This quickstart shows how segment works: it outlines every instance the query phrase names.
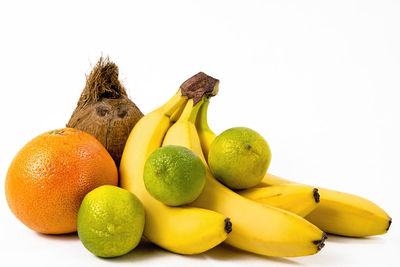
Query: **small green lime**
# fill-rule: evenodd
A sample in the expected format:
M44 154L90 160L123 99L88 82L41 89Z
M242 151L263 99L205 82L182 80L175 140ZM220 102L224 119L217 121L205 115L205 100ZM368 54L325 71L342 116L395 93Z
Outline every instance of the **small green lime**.
M187 204L194 201L200 194L204 188L206 171L204 164L198 156L188 148L180 146L168 145L155 150L146 161L144 169L144 183L149 193L155 198L167 205L176 206Z
M93 190L86 195L81 204L78 214L77 230L80 239L83 244L89 251L97 256L104 257L114 257L124 255L136 247L141 239L144 227L145 219L144 209L139 199L127 190L114 186L108 185L104 185Z
M271 152L268 144L262 136L253 130L245 127L235 127L225 131L215 138L209 150L208 161L211 171L216 178L231 189L243 189L252 187L258 184L264 176L268 168L271 158Z

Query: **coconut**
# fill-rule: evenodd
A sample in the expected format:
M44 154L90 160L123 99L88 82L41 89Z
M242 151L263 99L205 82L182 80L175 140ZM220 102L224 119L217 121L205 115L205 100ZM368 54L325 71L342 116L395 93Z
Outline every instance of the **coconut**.
M117 166L119 165L125 143L133 127L143 115L136 105L129 99L124 87L118 79L119 71L117 65L109 60L109 58L103 59L102 56L87 78L86 84L80 97L76 108L67 124L67 127L74 128L87 132L97 138L106 148L114 160Z

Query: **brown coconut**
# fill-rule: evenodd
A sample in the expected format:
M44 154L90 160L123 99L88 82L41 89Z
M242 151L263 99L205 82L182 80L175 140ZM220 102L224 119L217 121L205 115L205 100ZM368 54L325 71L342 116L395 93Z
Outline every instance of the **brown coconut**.
M111 155L118 167L124 147L130 132L134 126L143 115L136 105L128 98L125 88L118 79L119 71L115 63L111 62L108 58L104 59L101 57L87 78L86 84L80 97L76 108L67 124L67 127L75 128L86 132L97 138L105 147Z

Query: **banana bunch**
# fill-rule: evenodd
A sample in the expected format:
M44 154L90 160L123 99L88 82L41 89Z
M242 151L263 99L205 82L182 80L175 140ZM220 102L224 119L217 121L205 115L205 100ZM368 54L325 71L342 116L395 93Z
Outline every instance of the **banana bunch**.
M195 202L183 207L169 207L154 199L146 190L143 180L143 167L148 156L156 149L162 145L179 145L187 147L197 154L206 164L196 126L197 115L205 99L217 93L218 89L218 81L200 72L182 84L179 91L164 105L143 117L135 126L128 139L122 157L120 167L120 186L137 195L145 207L146 215L146 222L144 232L145 237L159 246L173 252L183 254L194 254L203 252L214 247L223 241L235 247L262 255L287 257L311 255L316 253L323 247L326 236L320 229L303 218L291 212L269 206L246 198L229 189L217 181L207 168L206 184L202 193ZM272 191L270 201L274 198Z
M380 207L367 199L354 195L327 189L318 188L293 182L267 173L260 184L253 188L243 190L238 193L247 198L276 207L291 211L304 217L325 232L338 235L353 237L361 237L385 234L389 229L392 221L391 217ZM207 118L207 112L209 101L208 98L201 108L196 125L200 138L203 152L206 158L212 142L216 136L214 132L209 128ZM308 202L300 192L312 191L315 198L315 202L311 201L309 196Z
M217 94L219 81L203 73L199 73L183 83L176 94L162 106L146 115L135 125L127 141L120 163L120 186L134 193L143 203L146 213L144 236L153 243L172 252L182 254L197 254L208 250L223 242L240 249L261 255L285 257L305 256L315 254L323 248L327 237L322 230L331 233L353 236L362 236L385 233L391 221L388 215L376 205L362 198L346 194L295 183L267 174L258 186L244 190L234 191L226 187L213 177L206 160L212 142L216 136L209 127L207 121L207 111L210 97ZM166 206L151 196L144 186L143 173L146 160L153 151L164 145L177 145L187 147L200 157L206 167L206 181L203 191L197 199L188 205L177 207Z

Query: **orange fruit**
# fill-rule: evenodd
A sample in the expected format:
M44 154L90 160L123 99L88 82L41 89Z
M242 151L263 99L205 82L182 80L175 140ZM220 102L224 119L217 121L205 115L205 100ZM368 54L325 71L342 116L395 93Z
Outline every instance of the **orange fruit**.
M26 144L17 154L11 163L7 173L5 188L6 196L9 207L16 217L28 227L37 232L51 234L59 234L75 232L77 228L77 216L80 205L86 194L92 190L102 185L118 185L118 172L115 164L109 153L96 138L82 131L70 128L66 128L43 133Z

